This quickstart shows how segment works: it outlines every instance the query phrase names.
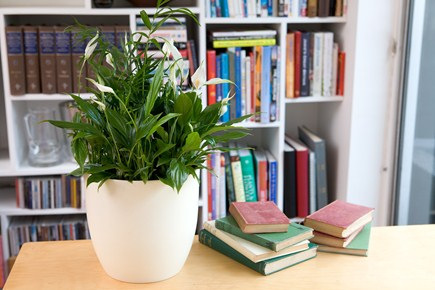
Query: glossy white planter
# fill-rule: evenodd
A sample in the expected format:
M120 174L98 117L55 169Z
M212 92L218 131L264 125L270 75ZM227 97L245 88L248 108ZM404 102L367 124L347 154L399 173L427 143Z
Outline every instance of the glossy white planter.
M197 222L199 189L199 183L190 175L179 193L159 181L150 181L145 184L140 181L130 182L119 180L107 180L98 191L98 184L92 183L86 190L86 205L89 228L94 249L101 264L108 275L118 280L135 283L142 283L159 281L172 277L180 271L186 260L192 245Z

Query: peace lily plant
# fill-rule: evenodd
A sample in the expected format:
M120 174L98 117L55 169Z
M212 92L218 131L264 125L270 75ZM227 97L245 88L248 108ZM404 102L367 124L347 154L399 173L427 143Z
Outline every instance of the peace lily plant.
M245 136L248 130L232 125L250 117L246 116L223 123L219 122L220 117L227 109L230 97L206 107L201 98L204 86L230 82L219 78L207 80L203 61L191 78L192 89L183 92L180 85L188 77L185 73L184 62L172 39L165 39L152 36L169 18L178 21L175 15L184 15L198 22L195 16L190 10L183 8L173 9L161 6L168 1L159 1L156 13L151 18L144 10L140 14L145 26L149 31L126 34L122 49L109 43L99 31L94 28L79 25L70 29L77 30L81 40L91 39L86 46L82 68L86 64L91 67L95 75L95 79L87 78L92 85L86 89L92 94L91 100L86 100L75 94L71 94L80 112L71 122L50 120L51 124L71 131L73 156L80 167L71 173L77 175L88 175L87 184L96 182L101 186L106 180L117 179L130 181L141 180L145 183L150 180L158 180L179 191L189 174L198 179L196 169L207 169L204 165L208 154L220 150L227 150L218 145ZM158 59L152 57L151 48L161 50L164 58Z

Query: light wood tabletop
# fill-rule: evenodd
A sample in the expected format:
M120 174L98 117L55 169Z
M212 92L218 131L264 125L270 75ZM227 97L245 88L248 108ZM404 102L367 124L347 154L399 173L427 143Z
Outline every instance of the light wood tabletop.
M435 225L416 226L373 227L368 257L321 253L315 258L271 275L264 276L201 244L195 239L190 255L181 272L173 278L162 282L147 284L132 284L116 281L105 274L97 259L90 241L72 241L28 243L23 246L4 288L8 290L15 289L181 289L308 289L435 289Z

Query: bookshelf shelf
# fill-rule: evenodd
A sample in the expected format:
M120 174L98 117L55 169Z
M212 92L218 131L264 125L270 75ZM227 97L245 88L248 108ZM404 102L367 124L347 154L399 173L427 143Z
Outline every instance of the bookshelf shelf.
M277 121L278 122L266 123L249 122L245 122L238 124L237 125L237 126L241 126L247 128L276 128L280 126L281 124L281 123Z
M36 167L30 166L28 162L27 161L23 161L19 166L16 171L16 175L21 176L45 175L52 175L67 174L77 168L77 164L72 162L68 162L62 163L61 164L49 167Z
M346 23L346 17L284 17L266 17L262 18L258 17L244 18L215 17L217 18L206 18L205 21L206 24L259 24L281 24L285 23L290 24L305 24L328 23Z
M27 95L19 96L10 96L10 99L15 102L24 101L65 101L72 100L72 99L69 95L65 94L25 94ZM90 99L92 95L93 94L81 94L80 96L85 99Z
M341 96L333 96L329 97L317 96L311 96L307 97L302 97L290 99L285 99L285 103L287 104L294 103L310 103L329 102L341 102L343 101L343 97Z

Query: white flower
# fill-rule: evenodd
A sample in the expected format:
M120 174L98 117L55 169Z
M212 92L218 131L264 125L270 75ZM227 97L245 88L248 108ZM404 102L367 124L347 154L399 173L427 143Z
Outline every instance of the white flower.
M182 79L186 79L187 75L185 75L184 66L184 62L181 54L174 44L174 40L172 39L168 40L163 38L164 40L164 44L162 48L162 52L166 55L165 56L169 58L172 54L173 61L176 67L180 72L181 76L182 74Z
M200 65L193 75L191 77L192 83L195 89L199 89L205 84L206 80L206 73L204 63L204 61L202 61Z
M177 81L175 65L174 63L173 65L171 65L170 69L169 78L174 87L178 86L177 85Z
M109 54L106 54L106 58L105 59L108 64L114 68L115 68L114 63L113 57L111 53L107 53Z
M97 106L101 107L99 108L104 111L106 107L105 104L104 104L96 99L95 98L91 98L90 100L95 103L99 105Z
M222 116L227 112L228 108L227 109L230 100L231 100L232 97L229 97L229 93L226 98L225 98L221 101L222 105L221 109L220 110L220 116Z
M96 47L98 43L96 40L97 40L99 36L99 32L97 31L96 35L89 41L85 49L85 54L84 56L85 60L89 59Z
M94 80L89 78L86 79L91 82L98 90L102 92L115 94L114 90L111 87L105 86L101 84L100 84Z

